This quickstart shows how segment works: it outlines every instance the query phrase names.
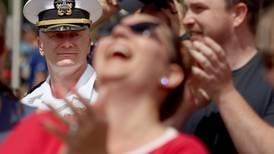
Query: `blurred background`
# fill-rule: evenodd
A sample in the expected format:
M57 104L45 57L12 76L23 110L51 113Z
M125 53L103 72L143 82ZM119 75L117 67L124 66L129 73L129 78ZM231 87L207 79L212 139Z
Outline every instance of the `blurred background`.
M24 18L22 14L22 10L23 6L27 0L2 0L7 13L6 32L6 48L3 53L4 53L0 60L0 80L12 88L20 98L28 91L33 87L43 81L44 81L47 75L47 67L44 58L40 56L37 44L37 36L38 32L36 26L30 23ZM122 16L127 15L127 11L120 11L119 15L114 16L109 20L92 31L91 34L95 40L99 38L102 35L106 34L113 24L115 24ZM274 0L262 0L261 7L263 12ZM92 58L92 52L90 56Z

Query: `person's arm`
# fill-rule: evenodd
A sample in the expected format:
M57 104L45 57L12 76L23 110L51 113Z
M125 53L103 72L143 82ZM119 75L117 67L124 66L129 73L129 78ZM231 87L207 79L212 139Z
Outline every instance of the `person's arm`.
M274 129L260 118L247 103L237 90L233 88L230 89L220 95L216 99L217 104L218 108L226 126L239 153L262 153L266 154L274 152Z
M195 60L196 60L200 67L194 67L193 74L201 81L201 85L206 91L209 95L211 99L215 102L217 106L228 131L239 153L274 153L274 131L272 127L267 124L261 119L255 113L244 99L239 93L234 86L232 79L231 70L226 60L225 54L223 50L219 45L209 38L205 38L203 42L196 41L194 44L194 48L191 53Z

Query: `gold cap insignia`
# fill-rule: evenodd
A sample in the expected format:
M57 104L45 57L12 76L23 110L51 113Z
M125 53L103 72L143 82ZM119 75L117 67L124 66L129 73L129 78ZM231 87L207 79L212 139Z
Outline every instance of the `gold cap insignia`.
M57 10L57 12L59 16L67 15L69 15L67 16L72 15L72 10L75 6L75 1L73 0L55 0L54 3L54 5Z

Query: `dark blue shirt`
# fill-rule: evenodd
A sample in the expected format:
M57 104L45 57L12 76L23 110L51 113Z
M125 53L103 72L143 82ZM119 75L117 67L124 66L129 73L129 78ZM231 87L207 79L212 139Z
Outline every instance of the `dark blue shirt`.
M44 57L40 55L38 47L37 49L33 50L30 56L29 63L30 69L30 73L28 81L28 84L29 90L34 86L35 74L39 72L42 72L46 74L48 73L47 66L46 62Z
M19 103L17 99L11 95L9 91L5 91L5 90L2 84L0 84L1 87L0 88L1 89L0 94L0 143L3 141L6 136L10 131L18 122L19 121L28 114L32 112L34 109L30 107L26 106L21 103Z
M235 86L239 92L245 99L258 115L272 126L274 125L274 90L269 82L265 80L264 75L263 63L261 55L257 54L256 56L251 59L246 65L239 69L232 72L232 75ZM222 118L215 103L211 103L206 107L194 113L193 114L186 124L184 128L185 132L193 133L202 140L209 149L211 154L231 154L238 153L233 143L228 131ZM236 106L238 102L230 102L235 104Z

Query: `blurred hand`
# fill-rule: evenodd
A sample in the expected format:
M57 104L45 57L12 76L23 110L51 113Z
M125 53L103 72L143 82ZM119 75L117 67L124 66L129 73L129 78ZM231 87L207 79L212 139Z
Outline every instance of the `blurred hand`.
M97 114L87 100L82 97L76 92L74 93L85 108L81 109L74 107L70 101L68 101L63 95L62 97L68 106L73 112L73 116L68 118L64 118L58 115L57 111L52 107L48 106L57 118L61 121L69 128L69 132L63 132L59 130L49 123L45 123L45 127L51 132L61 139L65 144L61 153L64 154L88 154L92 153L101 154L107 154L106 144L107 130L107 125L105 121L101 117L97 116Z
M102 23L108 19L114 14L116 14L119 10L120 9L118 5L117 0L99 0L101 6L103 10L103 14L102 14L101 18L94 23L92 23L92 27L94 28L99 26Z
M118 2L117 0L99 0L100 3L103 9L103 16L111 16L111 15L116 13L116 11L117 13L119 9Z
M198 81L193 77L189 77L191 78L186 82L184 93L184 107L188 109L191 113L196 111L206 106L210 103L210 99L208 95L203 89L198 86L200 86Z
M216 101L221 95L228 92L234 88L232 77L232 73L227 61L226 58L224 50L214 41L210 38L206 37L204 37L203 42L199 41L194 41L193 43L193 47L190 51L190 53L194 59L196 61L197 65L192 67L192 73L197 80L199 81L200 85L200 87L206 91L210 98Z
M194 112L206 106L210 103L210 100L206 92L202 89L198 87L199 85L199 83L192 77L190 77L187 81L186 83L184 92L183 97L183 102L181 106L178 109L175 115L170 118L166 121L165 122L166 125L171 125L179 129L182 128L192 114Z

